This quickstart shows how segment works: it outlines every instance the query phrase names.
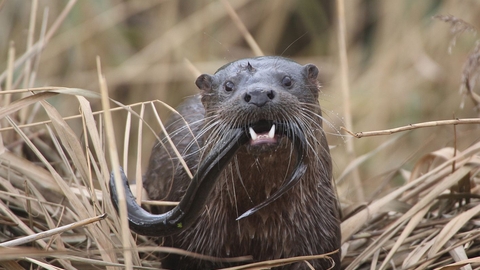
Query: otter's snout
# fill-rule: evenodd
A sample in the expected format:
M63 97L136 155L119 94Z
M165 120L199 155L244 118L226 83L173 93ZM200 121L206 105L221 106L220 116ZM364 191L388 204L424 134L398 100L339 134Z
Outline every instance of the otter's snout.
M246 103L255 105L259 107L263 106L274 99L276 95L274 91L273 90L253 89L248 91L244 94L243 99Z

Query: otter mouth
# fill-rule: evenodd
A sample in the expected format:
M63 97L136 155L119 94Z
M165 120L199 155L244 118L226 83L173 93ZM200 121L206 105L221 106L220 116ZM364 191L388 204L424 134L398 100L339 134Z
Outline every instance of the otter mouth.
M278 138L280 134L277 134L278 131L277 126L273 121L265 120L261 120L258 122L253 124L248 127L248 133L250 138L249 145L254 146L259 145L263 145L267 144L270 145L274 144L278 144Z

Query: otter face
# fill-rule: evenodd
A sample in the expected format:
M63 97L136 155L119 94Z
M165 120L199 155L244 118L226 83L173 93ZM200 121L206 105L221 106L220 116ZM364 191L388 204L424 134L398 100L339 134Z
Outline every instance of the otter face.
M203 74L196 80L196 84L201 91L202 99L206 112L206 127L213 136L220 136L215 127L220 123L224 126L234 128L243 127L250 137L250 146L262 150L268 150L280 143L281 139L289 132L295 132L289 127L291 123L300 124L304 122L311 122L315 118L317 128L321 126L321 118L316 117L321 115L318 99L319 86L317 81L318 69L315 65L309 64L302 66L290 60L276 57L258 57L260 58L243 59L226 65L221 68L213 75ZM314 115L309 117L310 111Z

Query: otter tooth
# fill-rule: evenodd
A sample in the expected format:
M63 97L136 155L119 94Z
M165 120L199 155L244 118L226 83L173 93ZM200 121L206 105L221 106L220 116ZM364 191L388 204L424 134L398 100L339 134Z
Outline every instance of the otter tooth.
M274 138L275 132L275 125L273 124L268 134L268 137L272 139Z
M252 139L254 142L257 138L257 135L255 131L254 131L252 127L249 127L249 132Z

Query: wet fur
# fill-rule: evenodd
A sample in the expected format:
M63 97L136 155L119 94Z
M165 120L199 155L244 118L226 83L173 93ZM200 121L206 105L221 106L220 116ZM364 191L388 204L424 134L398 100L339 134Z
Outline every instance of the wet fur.
M202 75L196 80L202 94L188 99L177 109L181 116L174 115L169 121L167 130L193 174L204 155L228 128L243 126L265 119L297 124L307 138L308 148L306 157L309 165L306 173L297 185L263 209L249 217L236 221L238 216L262 202L277 189L290 174L295 164L295 153L289 140L283 136L278 147L253 148L247 145L241 148L222 174L208 201L205 211L194 226L182 233L164 239L166 245L216 257L229 257L251 255L257 261L306 255L316 255L339 249L340 233L335 194L331 181L331 161L327 143L322 127L321 109L318 103L319 86L317 81L318 69L312 65L302 66L287 59L276 57L264 57L237 61L223 67L214 75ZM154 147L144 182L150 198L176 201L180 200L189 182L189 178L168 144L157 143ZM250 87L270 87L279 96L263 107L253 107L242 101L243 93ZM225 266L225 264L194 260L170 254L163 262L163 267L175 269L208 269ZM317 269L328 269L332 264L327 260L309 261ZM294 82L293 87L287 88L278 82L286 75L291 76ZM225 80L231 80L238 88L228 92L223 89ZM284 269L310 269L304 262L289 266ZM334 255L336 267L339 267L339 255ZM184 122L190 123L188 129Z

